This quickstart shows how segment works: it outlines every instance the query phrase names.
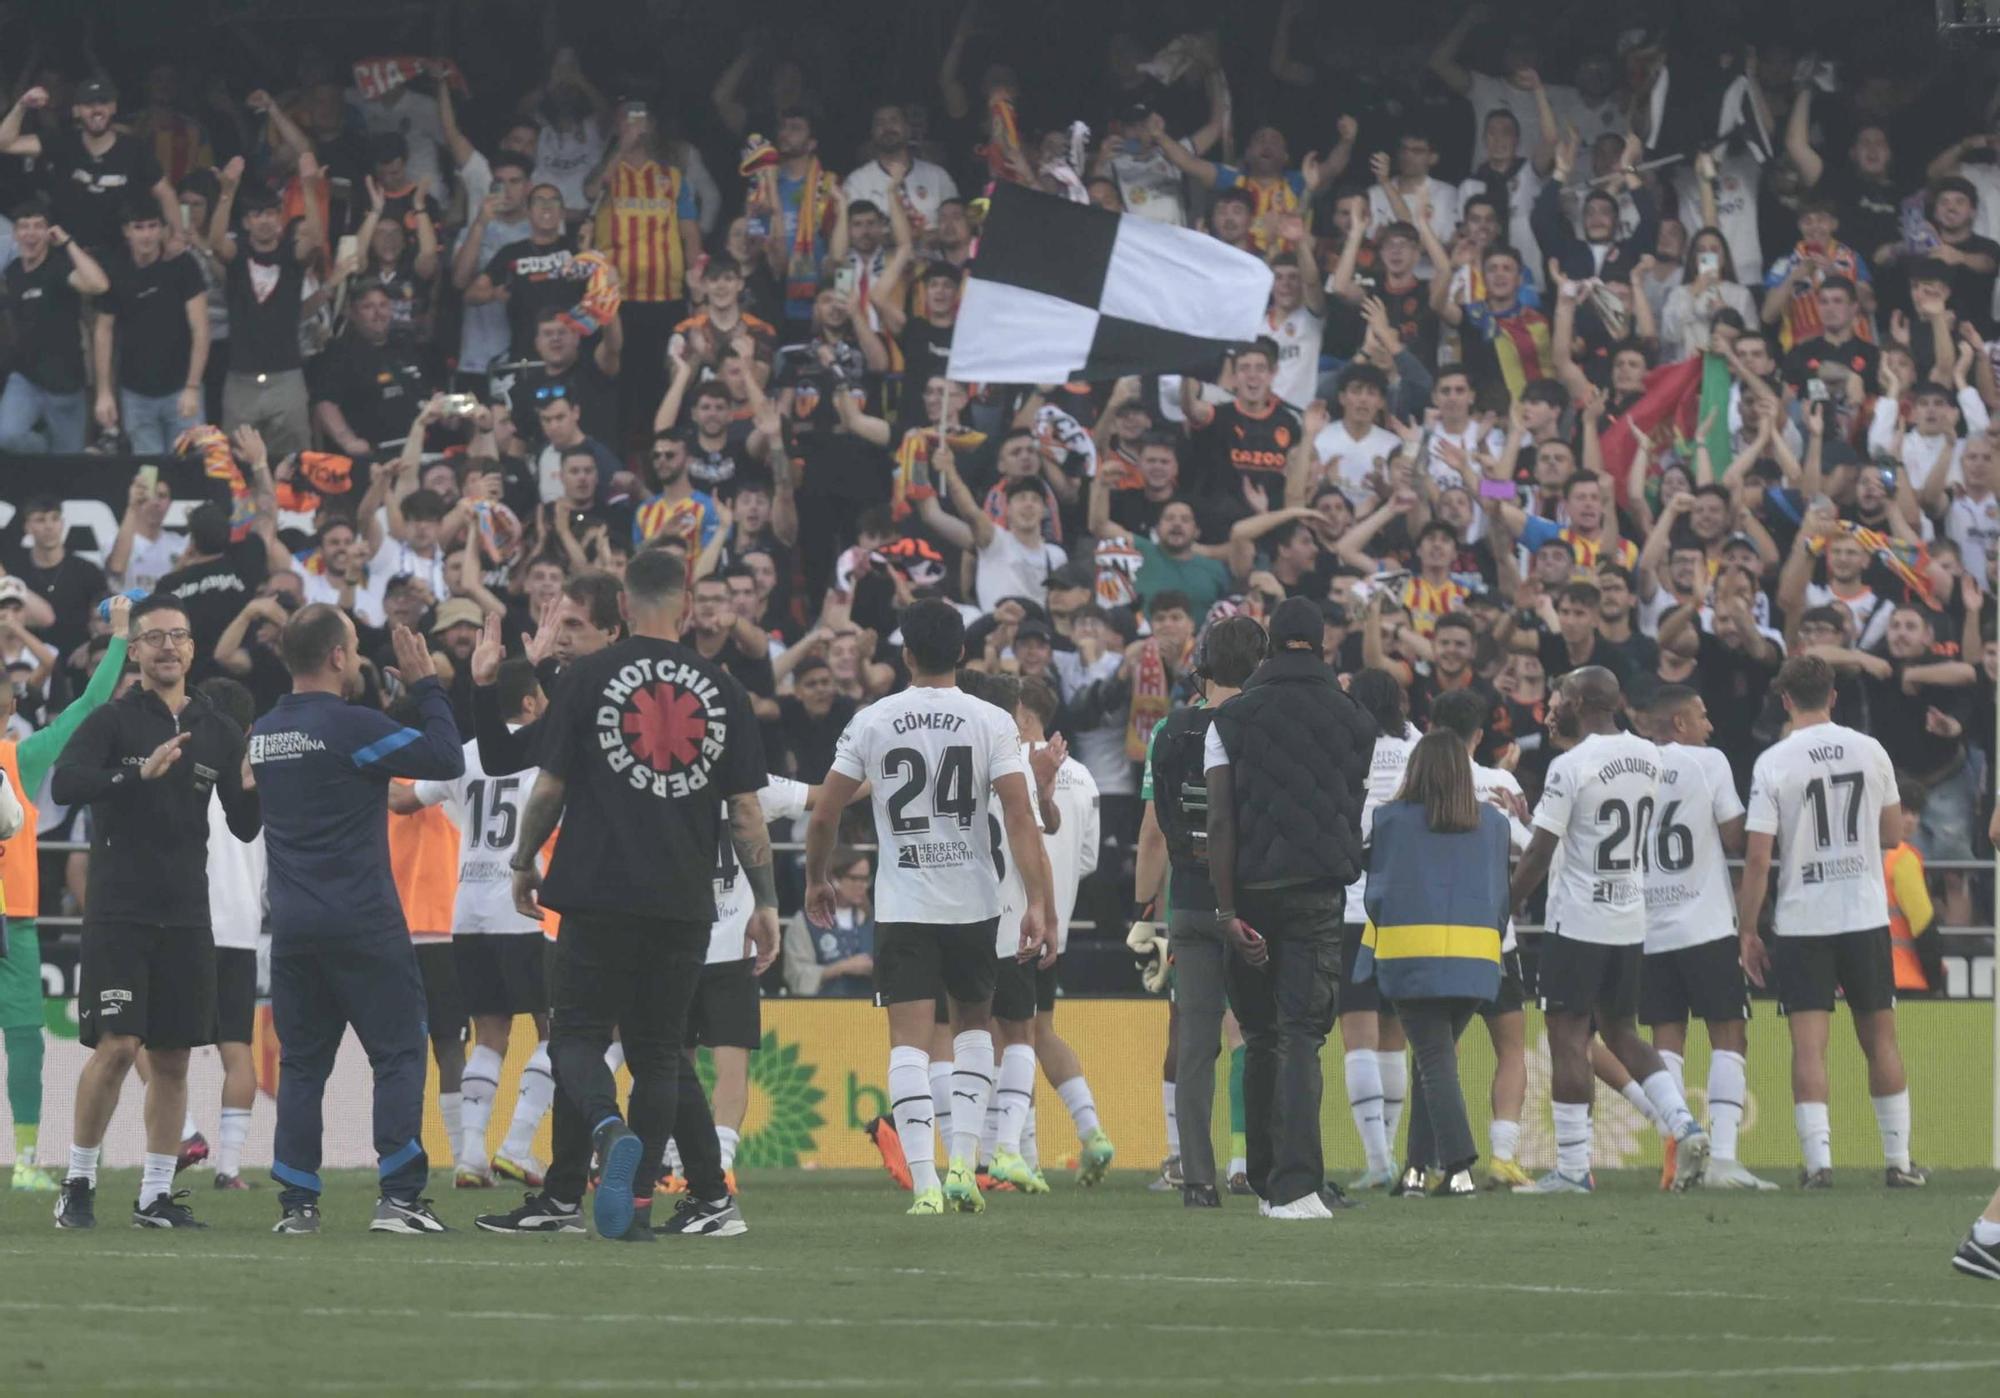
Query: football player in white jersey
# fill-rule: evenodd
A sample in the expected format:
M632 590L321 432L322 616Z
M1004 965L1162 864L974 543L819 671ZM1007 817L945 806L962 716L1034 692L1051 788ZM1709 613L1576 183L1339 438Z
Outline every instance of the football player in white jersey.
M545 974L546 957L541 922L520 915L512 904L510 862L518 845L520 808L537 775L535 769L494 777L483 770L476 740L465 744L465 771L458 779L390 785L390 810L402 815L442 803L461 836L461 850L450 946L474 1037L461 1078L461 1135L453 1144L459 1187L491 1186L497 1175L539 1189L544 1168L532 1155L533 1139L553 1100L554 1082L548 1052L550 999ZM488 1126L515 1017L530 1014L538 1038L535 1051L523 1068L513 1118L500 1151L488 1158ZM500 710L511 731L536 720L547 707L532 664L518 657L500 664L497 681Z
M1711 1158L1702 1180L1705 1187L1768 1190L1777 1186L1752 1174L1738 1162L1738 1139L1746 1101L1748 990L1737 944L1727 856L1742 852L1744 812L1726 756L1707 745L1713 728L1700 693L1683 685L1666 685L1655 694L1643 717L1640 729L1657 744L1662 762L1645 883L1647 918L1639 1014L1676 1083L1684 1085L1684 1061L1690 1015L1704 1021L1712 1053L1707 1088Z
M1756 759L1746 826L1749 833L1738 899L1739 954L1751 981L1762 988L1774 962L1757 931L1775 848L1780 884L1774 913L1776 989L1792 1038L1795 1123L1803 1152L1802 1187L1830 1188L1832 1179L1826 1055L1836 989L1846 998L1868 1067L1869 1085L1891 1189L1921 1187L1929 1176L1910 1161L1910 1104L1894 1019L1894 980L1882 849L1900 841L1900 797L1891 761L1876 739L1830 721L1834 674L1825 660L1810 655L1788 658L1772 683L1790 719L1790 733Z
M1516 932L1510 918L1502 940L1502 979L1498 995L1481 1009L1496 1060L1490 1093L1489 1154L1485 1180L1487 1189L1511 1188L1532 1182L1516 1160L1527 1087L1524 1004L1527 996ZM1508 771L1473 761L1472 767L1476 795L1508 815L1511 843L1517 857L1532 843L1525 797L1517 779ZM1491 706L1478 692L1465 688L1440 695L1431 705L1431 726L1457 733L1475 755L1483 741Z
M1353 975L1365 928L1366 869L1347 889L1341 944L1341 974L1338 991L1338 1020L1344 1053L1344 1078L1351 1113L1364 1150L1365 1172L1349 1183L1351 1191L1388 1188L1397 1196L1424 1193L1423 1172L1406 1170L1399 1182L1393 1158L1399 1123L1408 1092L1406 1042L1399 1017L1384 1004L1375 979L1357 982ZM1360 825L1364 841L1368 840L1378 807L1397 798L1409 754L1422 734L1407 722L1407 693L1386 670L1366 669L1352 678L1349 696L1375 719L1379 734L1373 745Z
M1594 1083L1590 1054L1593 1021L1604 1042L1639 1082L1678 1142L1677 1189L1700 1182L1710 1144L1656 1050L1637 1031L1638 983L1646 929L1644 874L1648 836L1657 798L1660 757L1652 743L1617 728L1621 697L1616 677L1601 666L1585 666L1564 676L1550 702L1556 737L1573 744L1551 763L1533 821L1534 837L1513 878L1511 889L1516 910L1547 875L1548 896L1539 972L1539 992L1549 1037L1557 1160L1555 1169L1517 1193L1588 1193L1593 1187L1590 1169Z
M964 646L964 620L954 606L927 599L905 608L900 618L909 688L860 710L843 732L807 832L807 908L816 921L831 921L836 903L828 876L839 814L864 781L870 781L881 857L877 876L875 969L879 999L888 1009L891 1046L888 1081L892 1110L912 1179L914 1215L984 1209L974 1174L983 1114L992 1083L994 1052L989 1026L997 969L994 945L1001 906L986 819L994 795L1027 892L1016 956L1052 965L1056 954L1055 911L1047 853L1039 835L1013 717L957 689L955 672ZM936 987L944 983L955 1024L951 1146L942 1189L935 1166L929 1064Z

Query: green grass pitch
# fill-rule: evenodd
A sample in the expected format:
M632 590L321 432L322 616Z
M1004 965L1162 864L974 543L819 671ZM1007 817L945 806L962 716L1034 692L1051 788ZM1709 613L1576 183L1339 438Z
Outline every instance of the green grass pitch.
M333 1175L319 1238L274 1237L275 1190L216 1195L205 1171L186 1177L208 1232L176 1235L128 1227L133 1172L106 1174L95 1233L57 1233L47 1195L0 1195L0 1394L1016 1393L1249 1394L1289 1392L1935 1395L2000 1393L2000 1286L1960 1278L1945 1261L1992 1186L1990 1174L1943 1175L1922 1193L1886 1193L1876 1172L1843 1172L1833 1193L1660 1195L1640 1174L1601 1175L1598 1195L1579 1199L1375 1200L1328 1223L1285 1225L1258 1219L1253 1201L1229 1199L1221 1212L1190 1212L1127 1171L1089 1192L1058 1179L1052 1197L992 1196L984 1216L917 1220L881 1174L775 1171L746 1173L742 1197L751 1232L739 1238L611 1246L592 1237L507 1238L472 1231L473 1213L515 1203L512 1191L443 1192L437 1206L454 1233L427 1240L366 1234L373 1180Z

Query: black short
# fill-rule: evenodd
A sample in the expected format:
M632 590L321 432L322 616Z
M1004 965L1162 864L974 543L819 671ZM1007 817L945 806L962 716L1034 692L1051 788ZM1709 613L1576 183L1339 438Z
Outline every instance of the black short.
M217 1043L253 1043L257 983L257 952L252 948L216 948L215 953L217 1017Z
M995 989L999 963L995 951L998 917L968 924L877 923L875 938L875 978L878 1005L934 1000L940 988L953 1000L969 1003L990 1003Z
M216 966L212 933L208 928L166 927L121 921L86 923L82 932L78 990L79 1040L86 1047L95 1047L101 1035L133 1036L148 1048L169 1049L187 1048L216 1043Z
M1054 965L1044 968L1032 963L1023 963L1012 956L998 962L997 979L992 1002L992 1017L1017 1023L1032 1020L1037 1012L1053 1011L1055 1003L1057 979Z
M1542 1010L1595 1016L1600 1023L1634 1018L1638 1008L1643 946L1639 943L1612 945L1577 940L1549 932L1542 937L1538 975L1540 1003Z
M464 1010L471 1016L506 1016L547 1013L550 1004L546 978L546 956L541 935L528 933L507 934L479 933L455 935L450 945Z
M1499 988L1494 998L1481 1005L1479 1014L1488 1017L1520 1012L1529 998L1520 951L1503 952L1501 963L1502 976Z
M1748 983L1741 966L1738 940L1732 935L1676 950L1646 954L1643 959L1639 1021L1647 1026L1685 1022L1691 1017L1707 1023L1748 1020Z
M1377 981L1373 978L1357 983L1354 978L1355 966L1365 930L1365 924L1348 922L1342 925L1340 945L1340 978L1337 990L1337 1013L1342 1016L1352 1013L1383 1013L1382 1000Z
M414 940L413 945L425 993L427 1032L431 1043L465 1043L469 1032L469 1020L459 982L456 957L450 940Z
M688 1019L685 1046L728 1047L755 1050L761 1044L760 993L754 970L754 957L727 962L706 964L702 967Z
M1886 926L1826 936L1779 936L1775 938L1776 986L1782 1012L1789 1014L1801 1011L1833 1011L1837 990L1844 996L1851 1011L1858 1014L1894 1009L1895 986L1890 934Z

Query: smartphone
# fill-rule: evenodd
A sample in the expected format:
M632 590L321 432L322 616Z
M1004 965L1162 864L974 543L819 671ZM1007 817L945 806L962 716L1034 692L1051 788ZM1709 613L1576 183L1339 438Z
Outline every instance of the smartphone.
M157 485L159 474L159 467L155 464L148 464L140 467L137 473L137 477L144 485L148 491L154 490Z
M1483 499L1511 500L1517 498L1518 491L1513 482L1486 478L1481 480L1480 495Z
M854 293L858 280L858 271L851 265L845 265L836 269L833 280L835 289L842 297L851 297Z
M465 393L446 394L443 400L443 410L448 416L465 417L473 417L480 405L475 395Z
M1705 251L1698 254L1697 261L1698 272L1702 274L1719 274L1720 268L1720 254L1713 251Z
M1829 394L1826 384L1817 376L1809 378L1806 382L1806 396L1810 402L1828 402Z

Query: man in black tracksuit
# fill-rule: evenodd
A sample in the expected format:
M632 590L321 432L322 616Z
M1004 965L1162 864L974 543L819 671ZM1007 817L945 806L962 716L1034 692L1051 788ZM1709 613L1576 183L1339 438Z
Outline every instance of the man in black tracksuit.
M1328 1218L1320 1132L1321 1050L1333 1022L1344 889L1363 869L1359 822L1376 725L1341 689L1320 655L1324 624L1318 606L1305 599L1287 599L1272 614L1269 631L1273 651L1236 698L1217 710L1206 744L1209 861L1220 925L1238 953L1229 963L1230 998L1244 1033L1248 1177L1274 1218Z
M91 844L78 999L81 1042L94 1051L78 1080L71 1159L57 1211L58 1227L92 1228L99 1150L123 1082L142 1046L148 1051L151 1073L146 1092L147 1151L134 1225L161 1228L203 1227L173 1197L172 1186L184 1115L189 1048L214 1042L216 1026L215 967L206 869L209 800L217 791L231 832L246 843L257 835L261 821L258 795L243 783L245 741L241 728L186 684L195 649L190 620L177 599L158 593L131 608L129 631L140 682L121 698L89 715L77 729L52 770L51 796L62 805L90 805Z

